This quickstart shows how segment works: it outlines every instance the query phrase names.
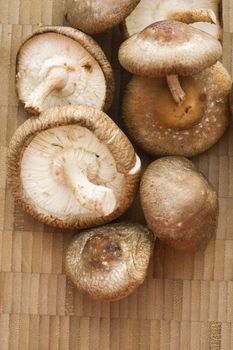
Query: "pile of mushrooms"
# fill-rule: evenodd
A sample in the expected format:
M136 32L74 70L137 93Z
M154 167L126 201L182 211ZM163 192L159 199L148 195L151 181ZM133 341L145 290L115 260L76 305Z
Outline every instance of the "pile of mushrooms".
M183 157L196 155L206 150L216 143L227 128L229 117L228 99L231 86L231 78L219 60L222 54L219 25L215 1L210 8L202 8L197 0L188 7L184 0L175 0L178 5L171 8L171 2L166 1L134 0L109 1L103 5L101 1L66 0L67 18L72 25L88 33L97 33L117 25L136 7L124 24L126 34L134 34L121 45L118 58L123 67L134 75L127 86L123 99L123 117L130 136L145 151L153 156L167 156L151 162L142 176L140 187L140 200L147 227L132 222L110 223L124 213L131 205L136 195L140 179L141 162L128 138L103 110L107 110L111 104L114 92L114 81L112 68L100 46L89 36L79 30L68 27L42 27L22 43L17 56L16 86L19 98L28 112L38 115L27 119L15 132L9 144L8 159L8 177L16 203L35 218L46 224L63 229L77 229L82 231L77 233L68 246L65 255L65 268L67 275L79 290L94 299L115 301L127 296L143 283L146 276L156 237L175 249L195 251L205 247L216 231L218 218L218 200L217 193L204 175L199 172L191 161ZM149 17L155 4L158 11Z
M222 32L221 19L218 18L219 13L221 17L221 1L215 0L172 0L174 1L166 0L141 0L140 2L125 20L123 24L123 31L126 38L140 32L152 23L163 20L174 20L189 24L194 27L198 28L212 35L218 39L222 39Z
M229 119L228 99L231 87L231 79L227 71L218 60L222 54L222 47L218 40L212 36L200 30L183 23L175 21L160 21L149 26L141 32L132 36L121 45L119 52L119 60L124 68L135 75L128 84L124 97L123 106L123 117L130 136L148 153L153 156L174 155L193 156L205 151L217 142L223 134L227 127Z

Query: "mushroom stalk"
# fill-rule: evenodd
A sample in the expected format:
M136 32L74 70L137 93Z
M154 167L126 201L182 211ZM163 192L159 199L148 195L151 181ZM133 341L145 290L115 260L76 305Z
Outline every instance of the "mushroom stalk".
M176 11L170 13L169 18L170 20L174 20L189 24L197 22L204 22L214 24L218 23L215 14L211 9L207 9L203 8L203 9L184 10L180 10Z
M167 75L166 77L168 86L170 90L173 97L174 101L178 104L182 103L185 99L186 96L185 93L182 88L180 84L179 79L177 75Z
M88 180L87 176L83 172L73 161L67 161L64 165L64 173L66 181L68 185L72 190L77 200L81 206L92 211L96 212L101 215L107 216L113 212L116 206L116 198L114 194L112 189L99 185L94 184Z
M54 90L59 89L63 89L65 86L67 82L68 76L67 70L65 68L61 67L55 67L51 68L46 77L31 93L28 100L24 106L28 109L37 109L41 107L42 107L44 99Z

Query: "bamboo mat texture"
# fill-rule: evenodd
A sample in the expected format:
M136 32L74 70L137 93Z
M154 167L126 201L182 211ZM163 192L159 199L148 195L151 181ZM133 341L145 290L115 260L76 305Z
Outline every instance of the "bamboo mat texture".
M34 220L15 205L6 178L6 162L7 146L14 131L27 117L15 94L15 61L17 51L23 39L41 25L64 25L64 5L62 0L0 0L0 171L0 350L88 350L208 350L233 350L233 129L232 125L220 142L207 152L194 159L195 163L208 178L218 191L220 206L219 226L216 238L212 239L205 251L194 254L177 252L157 242L153 259L146 282L129 297L114 303L106 303L95 302L77 292L72 284L65 276L63 266L63 253L74 232L53 229ZM117 88L115 99L110 114L121 127L120 111L121 95L129 75L122 72L117 59L117 53L121 40L119 27L111 31L95 37L101 44L114 68ZM232 75L233 9L233 0L224 0L223 6L224 38L223 42L224 50L223 63ZM144 221L137 201L124 217L133 218L137 221Z

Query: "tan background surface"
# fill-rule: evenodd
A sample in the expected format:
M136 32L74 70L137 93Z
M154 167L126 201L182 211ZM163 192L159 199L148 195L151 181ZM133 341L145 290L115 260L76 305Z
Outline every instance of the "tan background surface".
M102 303L94 302L78 293L64 275L63 264L63 252L73 232L56 231L35 221L15 206L6 182L6 157L7 145L16 127L25 120L26 116L15 95L14 81L16 52L23 38L32 32L39 24L58 25L63 23L63 0L0 0L0 170L0 350L22 349L39 350L51 349L58 350L78 349L109 350L148 350L182 350L217 349L228 350L233 349L233 152L233 130L232 126L222 140L208 152L195 159L195 163L209 178L219 193L220 203L219 227L216 238L210 242L205 252L200 252L195 255L178 253L157 243L153 262L145 283L131 296L119 302L111 303ZM110 113L117 121L120 114L119 103L124 81L116 58L120 40L119 30L115 29L99 38L115 70L117 85L117 95ZM224 64L232 74L233 8L233 0L224 0ZM136 204L128 215L141 221L141 215Z

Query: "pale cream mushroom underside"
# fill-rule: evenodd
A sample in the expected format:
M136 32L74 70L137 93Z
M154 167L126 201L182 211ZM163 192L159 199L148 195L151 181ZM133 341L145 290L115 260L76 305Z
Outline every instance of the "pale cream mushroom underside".
M64 27L42 27L39 31L35 33L24 42L21 47L17 57L17 87L19 98L24 104L26 109L32 112L38 113L50 107L68 104L86 104L100 109L104 108L108 108L111 103L112 95L114 88L114 81L111 67L100 47L87 35L72 28Z
M98 110L85 106L66 106L52 108L41 114L40 118L32 118L27 121L17 130L12 139L9 148L9 176L14 195L27 211L40 220L51 225L62 227L88 227L110 221L126 210L133 200L140 170L140 160L135 153L132 146L126 137L110 118Z
M130 36L142 30L149 25L154 22L167 19L172 20L179 20L186 23L192 23L191 25L209 33L219 39L222 37L221 18L221 2L217 0L172 0L174 1L166 0L141 0L137 6L125 20L124 23L124 32L126 36Z

